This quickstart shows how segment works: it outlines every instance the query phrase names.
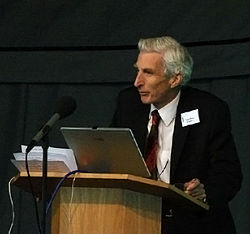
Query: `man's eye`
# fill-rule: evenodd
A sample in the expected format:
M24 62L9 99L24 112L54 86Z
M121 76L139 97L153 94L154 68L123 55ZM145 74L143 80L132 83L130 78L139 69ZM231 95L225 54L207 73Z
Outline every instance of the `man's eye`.
M154 73L150 70L145 70L144 73L148 75L152 75Z

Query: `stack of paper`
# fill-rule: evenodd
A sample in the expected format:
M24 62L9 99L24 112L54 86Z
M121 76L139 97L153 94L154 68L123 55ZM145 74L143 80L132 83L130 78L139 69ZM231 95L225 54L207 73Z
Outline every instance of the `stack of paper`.
M77 170L77 166L73 152L71 149L49 147L48 150L48 172L67 172L75 170ZM42 171L43 151L42 147L40 146L36 146L29 152L28 157L27 156L29 166L29 170L33 172L36 171ZM21 148L21 152L15 153L14 152L14 156L15 160L11 160L15 166L20 170L18 171L22 171L26 170L25 167L25 151L27 147L27 146L22 145Z

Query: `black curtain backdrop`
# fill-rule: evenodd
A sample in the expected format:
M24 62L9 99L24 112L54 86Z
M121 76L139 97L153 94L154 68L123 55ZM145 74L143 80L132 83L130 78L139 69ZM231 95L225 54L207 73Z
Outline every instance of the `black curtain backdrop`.
M11 210L7 187L8 181L18 172L10 161L13 152L20 151L20 144L27 144L38 130L52 115L56 101L63 95L73 96L77 101L78 107L73 115L57 123L50 134L50 146L67 147L59 130L61 126L108 126L111 120L119 90L133 84L135 75L132 67L136 59L137 53L136 44L139 38L152 36L171 35L188 47L195 61L193 76L190 85L211 92L228 102L232 116L232 128L242 166L244 178L242 189L230 205L239 234L249 233L250 227L250 201L249 197L250 169L250 151L249 147L250 131L250 23L250 2L241 0L204 1L164 0L155 1L143 0L132 1L124 0L114 1L81 0L39 1L1 0L0 5L0 144L0 212L0 233L7 233L11 220ZM30 194L13 187L13 195L16 217L12 233L23 234L36 233L35 212Z

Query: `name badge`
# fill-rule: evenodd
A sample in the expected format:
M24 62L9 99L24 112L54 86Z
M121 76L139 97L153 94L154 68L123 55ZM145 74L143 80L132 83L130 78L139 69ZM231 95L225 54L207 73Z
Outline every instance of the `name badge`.
M184 127L190 125L196 124L200 122L199 116L198 109L193 110L188 112L181 113L181 117L182 127Z

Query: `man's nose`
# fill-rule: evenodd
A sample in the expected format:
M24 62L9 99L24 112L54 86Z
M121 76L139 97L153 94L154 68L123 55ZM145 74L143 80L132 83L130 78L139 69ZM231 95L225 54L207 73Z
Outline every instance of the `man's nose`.
M138 71L136 78L134 82L134 86L137 87L141 86L142 84L143 86L143 75L139 72Z

